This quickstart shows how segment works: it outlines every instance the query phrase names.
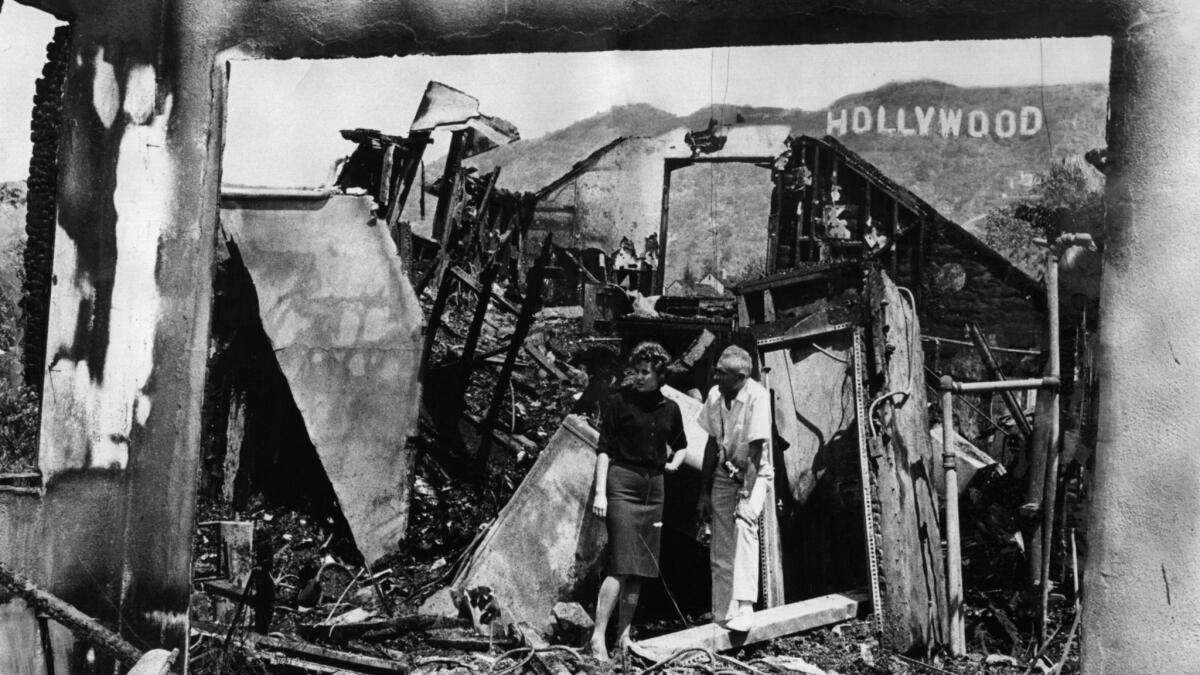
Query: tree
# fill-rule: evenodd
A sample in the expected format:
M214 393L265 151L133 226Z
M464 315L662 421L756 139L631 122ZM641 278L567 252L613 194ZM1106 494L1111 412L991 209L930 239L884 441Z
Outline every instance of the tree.
M1052 237L1063 232L1084 232L1098 235L1102 231L1104 211L1102 182L1090 167L1073 161L1052 165L1048 171L1040 176L1033 194L1029 199L991 211L984 220L981 233L983 241L1007 258L1032 277L1041 279L1043 272L1044 251L1034 243L1034 239Z

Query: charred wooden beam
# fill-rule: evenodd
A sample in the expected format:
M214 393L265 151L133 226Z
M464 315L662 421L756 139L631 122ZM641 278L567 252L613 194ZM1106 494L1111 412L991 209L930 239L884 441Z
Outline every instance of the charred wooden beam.
M549 264L553 247L553 234L548 234L544 241L541 253L537 262L527 278L527 289L519 317L512 336L510 347L500 374L486 415L480 430L480 445L476 455L477 465L483 476L487 474L486 469L492 443L491 430L495 427L517 356L533 322L535 315L542 303L542 288L546 268Z
M452 267L450 272L457 280L478 295L483 293L483 289L479 281L464 270L458 267ZM496 295L491 298L496 306L515 316L519 316L520 310L503 296Z
M128 666L133 666L143 656L143 652L125 640L118 634L79 610L73 605L44 590L22 574L11 569L0 561L0 586L23 598L34 611L47 616L67 628L80 640L94 645Z
M465 129L453 132L438 196L438 200L432 226L432 237L437 240L443 240L446 233L447 220L450 214L450 206L461 168L465 136L470 131Z
M945 572L937 494L933 477L936 469L930 440L919 324L915 311L884 272L876 268L867 276L866 296L872 316L871 333L873 366L872 389L879 398L878 409L883 411L881 433L869 440L879 449L871 454L871 474L877 508L883 612L887 618L880 643L900 652L931 649L946 643L948 631ZM908 397L894 396L895 392L908 392Z

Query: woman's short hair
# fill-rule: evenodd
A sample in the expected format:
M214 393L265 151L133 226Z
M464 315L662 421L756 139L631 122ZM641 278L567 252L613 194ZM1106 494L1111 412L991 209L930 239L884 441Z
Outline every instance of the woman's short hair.
M661 380L666 376L671 357L669 353L658 342L647 341L638 344L629 355L628 362L631 367L639 363L648 363L656 373L657 377Z

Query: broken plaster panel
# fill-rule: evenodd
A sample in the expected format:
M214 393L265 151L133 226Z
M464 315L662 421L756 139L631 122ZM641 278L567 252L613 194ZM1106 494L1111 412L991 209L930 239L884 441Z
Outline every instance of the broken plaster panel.
M276 358L359 548L368 560L374 560L393 549L403 534L407 517L407 487L412 457L404 450L407 437L415 428L419 386L418 375L423 315L385 228L371 225L369 197L334 196L314 210L308 202L290 208L286 201L272 203L268 209L229 201L222 210L222 224L237 246L255 287L263 327L274 347Z
M542 451L533 467L501 511L474 553L457 582L461 588L484 585L495 589L506 609L517 619L539 628L548 621L551 606L560 599L571 598L586 576L597 573L607 539L603 520L592 516L591 504L597 433L581 416L569 415ZM454 613L447 591L443 590L426 601L421 611L433 613Z
M153 350L160 298L156 277L159 236L170 221L172 202L173 162L166 149L166 133L171 104L168 96L162 113L146 117L146 124L124 128L120 143L113 194L116 242L112 271L112 295L122 300L109 307L107 319L108 337L102 377L96 377L85 358L72 357L75 326L96 321L91 314L95 289L91 277L78 269L78 243L59 228L55 242L54 309L50 318L49 336L61 336L65 340L46 351L51 356L43 394L70 415L42 417L40 468L47 477L64 470L84 468L124 469L129 461L129 444L135 425L145 424L153 400L145 388L153 367Z

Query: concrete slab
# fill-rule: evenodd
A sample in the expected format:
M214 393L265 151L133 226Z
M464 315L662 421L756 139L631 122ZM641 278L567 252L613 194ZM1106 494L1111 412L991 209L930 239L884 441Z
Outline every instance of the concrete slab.
M641 657L659 662L683 649L698 648L720 652L853 619L870 604L869 593L862 590L844 593L832 594L768 609L754 613L755 627L745 633L732 633L715 624L709 624L637 642L632 650Z
M492 588L500 602L516 621L540 627L550 622L552 609L557 601L574 599L575 590L589 574L598 574L606 541L604 521L591 514L592 491L597 433L583 418L573 415L567 417L489 530L468 565L452 584L458 589L483 585ZM422 608L421 612L447 615L457 613L446 589L433 596Z
M375 560L396 547L407 526L409 481L413 459L405 449L406 439L416 430L419 398L418 372L423 314L385 227L374 224L369 197L335 196L320 202L289 200L223 200L222 225L237 245L257 292L262 322L283 373L360 551L369 560Z

